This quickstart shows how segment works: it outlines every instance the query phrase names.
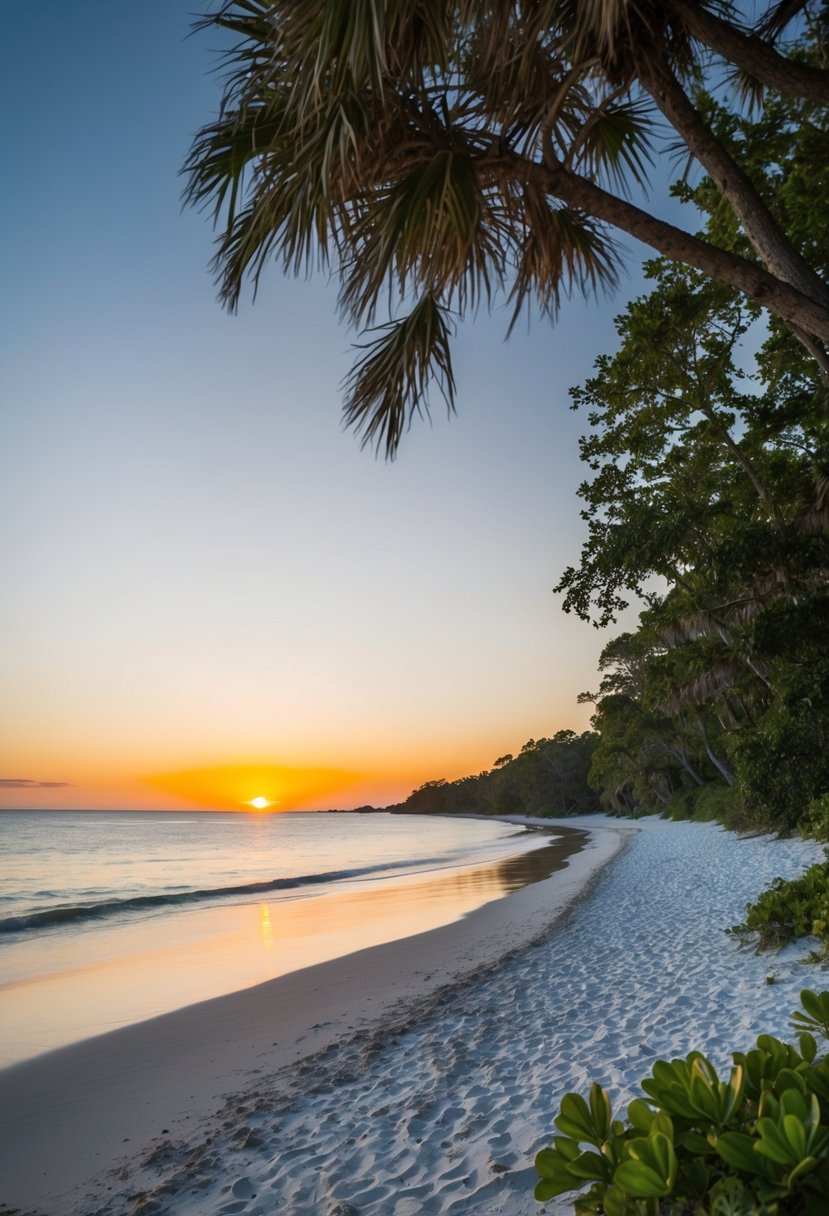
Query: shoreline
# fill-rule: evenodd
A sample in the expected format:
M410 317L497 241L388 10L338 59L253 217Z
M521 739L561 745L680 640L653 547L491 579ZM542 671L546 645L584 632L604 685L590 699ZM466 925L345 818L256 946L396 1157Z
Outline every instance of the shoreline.
M119 925L93 923L61 935L54 944L49 936L5 946L0 991L0 1070L105 1033L257 985L314 965L451 923L496 898L545 877L565 864L569 853L580 850L585 834L571 827L541 830L498 823L498 829L512 828L482 856L474 850L463 858L436 858L399 872L394 868L379 876L358 874L345 881L292 891L252 895L198 907L176 907Z
M511 821L534 827L586 829L587 839L563 869L490 902L448 925L362 950L35 1057L0 1071L0 1204L53 1216L72 1211L78 1193L127 1158L133 1158L172 1135L185 1140L231 1096L261 1084L265 1075L275 1082L301 1062L393 1020L478 976L547 933L577 901L635 828L592 816L571 820ZM112 1181L97 1184L101 1201ZM519 855L526 859L545 850L538 848Z

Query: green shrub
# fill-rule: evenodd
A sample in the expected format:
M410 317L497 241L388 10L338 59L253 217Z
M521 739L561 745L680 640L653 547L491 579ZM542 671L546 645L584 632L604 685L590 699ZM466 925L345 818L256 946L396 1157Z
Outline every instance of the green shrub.
M747 905L745 921L727 931L733 935L754 941L758 950L777 949L801 937L812 936L820 941L824 954L829 950L829 857L820 862L813 864L799 877L791 880L777 879L752 903Z
M811 800L805 813L800 820L798 826L802 836L824 842L829 842L829 794L825 794L820 797Z
M689 788L679 788L673 792L661 813L661 818L677 821L690 819L694 813L694 792Z
M614 1119L607 1093L594 1083L587 1099L573 1092L564 1096L555 1124L561 1135L538 1154L536 1196L541 1202L578 1189L573 1210L579 1216L825 1216L829 1209L829 1057L819 1055L816 1034L829 1039L829 993L801 992L802 1007L791 1019L798 1033L797 1047L762 1034L748 1053L735 1052L728 1081L721 1080L706 1056L694 1051L684 1059L658 1060L641 1085L645 1095L629 1103L626 1122Z
M736 771L737 785L744 805L749 808L754 827L777 832L782 835L798 829L806 807L829 788L829 749L826 742L826 718L820 707L825 705L825 690L821 690L819 702L795 690L772 705L757 726L738 732L731 741L730 757Z
M721 782L707 784L698 791L694 805L694 820L706 822L718 822L731 829L734 825L736 816L740 808L737 791Z

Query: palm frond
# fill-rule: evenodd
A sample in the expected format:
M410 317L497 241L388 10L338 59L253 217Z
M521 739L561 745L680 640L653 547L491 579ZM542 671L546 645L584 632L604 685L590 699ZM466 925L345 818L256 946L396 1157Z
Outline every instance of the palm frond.
M383 448L387 459L393 459L403 434L415 416L429 415L428 388L433 381L445 400L449 414L454 412L455 384L451 361L450 328L446 313L431 293L426 293L407 316L379 327L374 332L379 336L359 347L366 352L357 362L345 381L344 422L361 436L361 446L372 445L378 453Z
M216 70L223 76L224 84L222 111L243 107L244 99L251 97L261 102L273 68L284 60L281 31L272 0L227 0L215 13L205 15L194 24L194 32L214 28L237 35L239 40L227 49L220 53Z
M425 290L444 297L456 292L458 307L475 306L481 298L488 300L503 271L503 250L496 236L472 159L465 153L442 149L432 153L390 185L381 187L365 200L348 233L353 250L341 293L343 311L355 318L372 318L381 293L393 282L402 296L410 289Z
M295 69L294 77L298 96L307 104L323 104L325 97L345 87L379 86L387 69L385 0L311 0L310 4L284 5L285 38Z
M756 31L761 37L771 42L775 41L782 33L786 26L806 8L809 0L778 0L778 3L773 4L757 24Z
M249 203L236 211L227 224L211 266L218 277L220 298L231 310L236 309L245 279L251 280L255 297L262 271L271 259L280 259L285 268L293 273L327 263L329 244L329 211L322 196L304 177L294 174L275 177L272 184L254 192Z
M595 106L575 139L565 162L585 167L592 174L604 176L621 194L629 194L631 182L640 187L648 185L648 166L653 164L650 139L653 128L649 105L643 100L631 99Z
M282 124L282 115L271 106L248 107L244 112L221 117L214 123L203 128L196 137L182 171L188 179L184 194L184 203L200 208L207 207L213 211L214 219L217 223L224 211L231 223L236 213L240 194L244 191L246 171L258 162L267 148L274 143Z
M583 292L613 289L617 285L621 261L615 248L600 224L585 214L565 206L555 206L545 196L527 189L523 198L526 228L524 240L519 252L510 299L513 305L510 333L528 300L533 299L543 314L555 317L563 292L575 287Z

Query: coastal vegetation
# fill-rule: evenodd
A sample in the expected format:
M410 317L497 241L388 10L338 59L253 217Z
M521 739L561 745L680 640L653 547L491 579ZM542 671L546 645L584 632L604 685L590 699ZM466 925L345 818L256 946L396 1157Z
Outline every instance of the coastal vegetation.
M734 826L784 831L821 826L829 785L829 555L826 544L829 509L825 388L808 375L792 338L772 329L746 372L747 344L757 334L740 299L661 261L648 266L655 290L633 302L617 323L622 343L616 355L599 359L595 376L573 393L576 406L587 409L591 430L581 445L591 476L580 488L588 530L579 565L566 571L558 583L565 609L605 627L636 597L645 602L637 629L620 633L603 647L599 690L582 698L595 704L593 724L599 738L589 778L608 809L621 813L654 812L719 818Z
M600 809L598 794L590 788L587 779L598 737L594 732L577 733L563 729L552 737L527 741L516 756L505 754L495 760L492 769L453 781L444 779L430 780L415 790L401 803L387 809L422 814L492 814L543 817L590 813Z
M619 348L597 360L592 378L573 392L573 407L584 411L589 428L580 452L590 474L579 490L588 532L579 564L566 570L557 585L565 609L598 626L610 626L631 601L645 603L637 628L616 636L603 650L593 724L600 737L590 776L609 810L717 817L734 826L776 830L825 830L829 788L829 431L829 393L820 363L809 356L792 327L699 271L657 259L645 267L652 288L617 318ZM829 274L828 227L820 219L829 183L829 134L824 107L784 92L766 92L762 109L729 110L710 92L696 88L696 104L723 145L735 151L767 205L820 278ZM694 188L682 181L675 191L702 215L706 239L748 257L751 245L743 224L708 176ZM818 71L826 65L826 10L802 32L795 54Z
M583 1191L574 1204L578 1216L601 1212L609 1216L658 1216L669 1213L707 1213L711 1216L823 1216L829 1206L829 1056L819 1054L817 1038L829 1039L829 993L801 992L802 1009L792 1014L796 1045L762 1033L751 1051L734 1053L729 1080L721 1080L708 1058L696 1051L684 1059L658 1060L640 1086L645 1093L628 1104L626 1122L614 1118L607 1092L594 1083L587 1099L576 1093L565 1094L555 1124L561 1135L538 1154L536 1198L545 1201L574 1190Z

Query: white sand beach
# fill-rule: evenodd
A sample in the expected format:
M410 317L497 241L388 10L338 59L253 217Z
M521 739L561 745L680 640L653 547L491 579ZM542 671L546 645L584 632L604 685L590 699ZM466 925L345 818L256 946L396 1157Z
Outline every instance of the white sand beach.
M764 1029L784 1036L801 987L821 987L823 973L801 963L797 949L771 958L740 949L724 932L774 875L793 876L822 852L815 844L759 838L741 840L714 825L590 818L564 822L590 829L590 844L562 872L492 903L451 925L313 967L67 1048L0 1072L0 1211L53 1216L172 1214L176 1216L429 1216L515 1216L569 1209L565 1201L543 1209L533 1201L533 1154L548 1141L561 1095L598 1079L619 1103L628 1098L655 1058L702 1048L720 1066Z

